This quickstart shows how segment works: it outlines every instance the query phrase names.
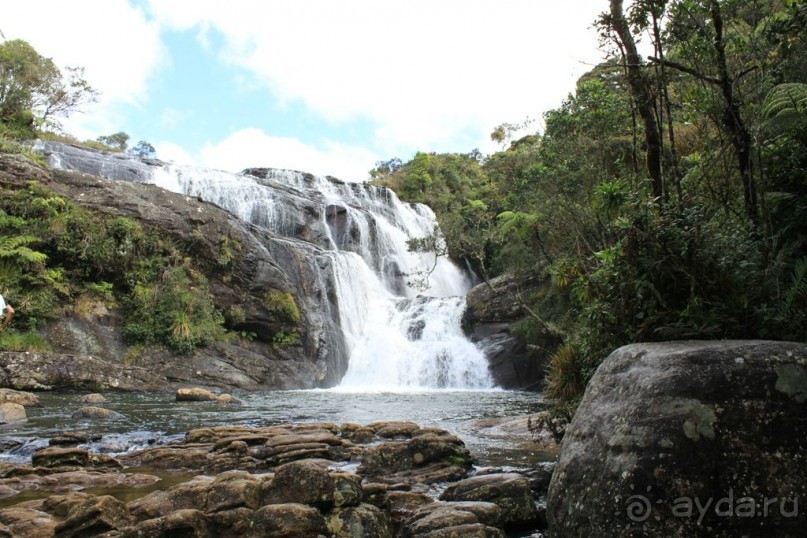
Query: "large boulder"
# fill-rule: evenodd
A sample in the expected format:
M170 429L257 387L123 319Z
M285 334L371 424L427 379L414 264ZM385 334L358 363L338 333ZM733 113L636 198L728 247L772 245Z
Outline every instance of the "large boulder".
M548 494L547 515L553 536L803 536L807 515L796 504L807 497L807 344L763 341L688 341L629 345L614 351L597 370L565 435Z

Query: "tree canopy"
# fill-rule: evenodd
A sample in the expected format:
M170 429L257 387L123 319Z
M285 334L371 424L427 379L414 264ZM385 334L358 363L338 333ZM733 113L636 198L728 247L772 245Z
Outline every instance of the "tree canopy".
M67 67L62 72L51 59L41 56L32 46L25 41L17 39L0 43L0 121L11 128L31 131L35 128L58 127L58 118L66 117L77 110L83 105L96 100L97 92L85 81L83 68Z

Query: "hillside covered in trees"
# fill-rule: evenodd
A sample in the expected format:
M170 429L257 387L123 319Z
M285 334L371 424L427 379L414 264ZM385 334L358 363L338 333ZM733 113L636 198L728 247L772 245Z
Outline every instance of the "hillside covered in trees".
M484 280L509 272L525 280L538 274L547 283L540 292L517 297L529 315L518 330L536 346L548 332L563 342L553 352L548 376L547 393L563 402L574 404L601 360L614 348L632 342L684 339L753 338L807 340L807 33L807 8L795 1L642 0L625 7L621 0L612 0L597 24L610 59L588 72L558 108L545 113L540 131L511 141L519 125L501 124L490 136L507 148L492 155L418 153L406 163L397 158L378 163L371 174L376 183L394 188L404 200L429 204L437 213L450 257L467 260ZM442 242L433 238L413 242L412 248L442 251Z

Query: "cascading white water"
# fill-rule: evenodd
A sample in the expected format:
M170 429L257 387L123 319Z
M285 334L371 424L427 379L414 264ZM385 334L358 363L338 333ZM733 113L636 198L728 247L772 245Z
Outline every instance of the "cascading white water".
M442 388L465 389L484 389L493 386L485 357L462 333L460 321L470 283L461 270L447 259L430 253L412 253L407 250L407 240L428 235L434 231L437 222L433 213L427 206L402 203L391 190L360 183L347 183L287 170L253 169L237 174L201 168L175 165L146 166L132 159L127 179L152 183L171 191L203 199L230 211L241 219L268 229L279 235L309 242L320 247L318 265L333 272L341 326L349 358L348 368L339 388L343 390L413 390ZM304 216L306 212L322 216L313 226ZM407 281L420 280L426 274L420 287L407 286ZM60 159L58 166L71 167Z

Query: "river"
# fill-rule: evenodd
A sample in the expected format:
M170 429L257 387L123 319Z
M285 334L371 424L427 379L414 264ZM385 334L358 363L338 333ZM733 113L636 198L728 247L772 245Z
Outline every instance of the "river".
M87 446L91 451L115 455L179 438L189 429L222 425L265 426L291 422L296 423L324 421L340 424L350 422L365 424L379 420L408 420L423 426L442 427L461 437L482 466L505 466L522 468L549 458L523 434L508 436L482 426L479 421L526 415L541 410L541 397L533 393L495 390L481 391L357 392L342 390L234 392L244 405L223 405L200 402L176 402L172 392L108 392L103 407L120 413L124 417L116 420L76 420L71 415L82 405L80 392L44 392L38 394L42 407L27 407L28 420L0 426L0 462L28 462L33 451L46 445L49 438L64 432L85 432L98 438Z

